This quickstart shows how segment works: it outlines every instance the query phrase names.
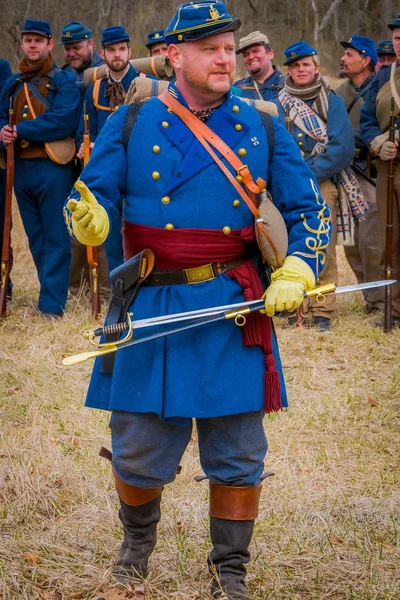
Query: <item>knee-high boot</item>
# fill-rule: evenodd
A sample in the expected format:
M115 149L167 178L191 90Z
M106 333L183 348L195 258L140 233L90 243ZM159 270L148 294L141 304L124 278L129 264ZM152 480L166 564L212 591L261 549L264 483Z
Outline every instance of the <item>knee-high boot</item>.
M116 487L120 500L119 517L122 523L124 531L124 539L121 546L119 559L113 570L114 575L120 583L128 583L133 579L142 579L147 577L148 569L148 559L155 546L157 537L157 525L160 519L160 507L162 488L145 489L125 484L114 472Z
M213 548L208 558L208 565L213 578L211 586L212 597L230 600L250 600L245 587L246 564L250 561L250 554L248 548L252 537L255 519L258 515L258 507L261 490L261 485L256 487L238 487L210 484L210 534Z

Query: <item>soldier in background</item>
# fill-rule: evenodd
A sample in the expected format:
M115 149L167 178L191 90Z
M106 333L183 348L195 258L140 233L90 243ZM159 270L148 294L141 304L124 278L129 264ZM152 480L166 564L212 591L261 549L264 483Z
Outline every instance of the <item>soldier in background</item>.
M380 70L383 65L391 64L396 61L396 55L394 50L392 40L380 40L376 49L377 50L378 60L376 67L376 73Z
M352 225L352 215L349 208L349 196L359 197L347 172L342 173L350 164L355 152L354 139L351 124L342 99L330 90L329 80L320 74L320 65L317 51L305 41L300 41L285 49L286 61L284 65L288 67L288 75L283 89L273 101L278 106L278 115L282 124L290 124L290 132L297 144L305 161L313 173L320 187L321 194L330 210L332 221L332 235L327 251L323 270L318 280L320 284L339 281L336 256L336 242L338 237L338 222L341 226L341 237L349 236ZM308 308L313 317L313 323L316 329L322 332L331 332L331 319L335 306L335 295L331 294L322 305L311 298ZM343 207L339 201L339 174L345 185L349 187L346 197L346 207L340 220L336 218L338 206ZM296 317L290 317L288 322L291 326L296 324Z
M46 320L62 316L67 298L70 257L70 241L64 225L62 207L73 180L71 163L63 164L54 145L50 147L51 142L61 141L60 145L69 148L68 153L74 155L74 145L70 143L78 123L80 104L79 92L71 75L58 68L51 53L54 43L48 21L27 19L21 31L21 45L23 57L19 65L20 72L8 79L4 85L0 106L0 138L4 146L15 143L15 173L14 190L32 256L37 270L40 287L38 309ZM12 130L8 124L9 98L13 98L15 124Z
M344 246L346 257L357 278L359 283L381 279L379 264L379 244L376 233L378 229L375 182L366 172L367 168L368 150L361 138L359 128L361 108L374 79L375 69L378 59L374 41L370 38L353 34L350 40L341 42L345 51L341 59L340 70L347 78L335 91L343 99L353 127L356 149L353 165L358 182L365 198L369 205L369 209L364 220L355 223L355 246ZM381 287L364 291L367 312L373 312L384 309L384 293Z
M167 48L167 44L164 37L164 30L156 30L148 33L148 41L146 46L149 50L151 56L167 56L168 51Z
M78 87L83 97L85 91L83 74L86 69L99 66L104 63L103 58L95 50L92 30L80 22L72 22L62 27L61 41L57 43L63 46L64 56L66 64L63 67L63 69L74 74L75 78L78 83Z
M240 39L239 43L239 47L235 54L243 54L244 63L250 75L249 77L236 81L234 85L242 90L242 96L248 98L268 101L275 97L283 87L285 78L282 74L273 64L274 52L269 43L268 37L259 31L255 31Z
M397 142L393 143L389 140L389 129L391 106L391 102L393 95L393 87L397 96L395 109L397 115L399 111L400 73L398 66L391 75L391 65L386 65L381 68L373 82L360 115L360 130L362 138L373 156L376 157L377 179L376 195L381 249L380 266L383 272L385 261L385 250L387 206L388 161L394 160L394 188L392 278L398 281L391 287L392 307L392 326L400 327L400 207L400 175L398 147L398 130L396 133ZM388 25L392 32L392 41L397 60L396 65L400 59L400 13L398 13L394 21ZM396 118L397 130L400 124L400 119ZM384 326L383 320L377 325Z

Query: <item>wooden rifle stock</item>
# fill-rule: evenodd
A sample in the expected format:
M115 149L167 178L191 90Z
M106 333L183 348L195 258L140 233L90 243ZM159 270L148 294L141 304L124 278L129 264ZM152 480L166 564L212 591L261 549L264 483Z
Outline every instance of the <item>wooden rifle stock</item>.
M101 306L100 293L100 268L99 253L97 247L87 246L87 258L90 269L91 297L92 318L97 319L100 313ZM87 106L86 101L83 104L84 133L83 135L84 153L83 161L85 167L90 157L90 128L89 117L87 111Z
M7 161L6 184L5 207L5 213L3 233L3 242L1 256L1 272L0 295L0 317L6 317L7 301L7 290L10 274L11 265L10 259L11 225L12 199L14 180L14 143L7 144ZM13 128L13 98L10 98L9 115L9 126Z
M384 271L385 279L391 279L392 275L393 245L393 214L394 192L394 159L391 159L388 163L387 192L387 204L386 227L385 260L385 266ZM385 291L384 332L391 332L392 328L392 299L391 286L387 285ZM391 103L389 134L389 141L395 144L395 101L392 96Z

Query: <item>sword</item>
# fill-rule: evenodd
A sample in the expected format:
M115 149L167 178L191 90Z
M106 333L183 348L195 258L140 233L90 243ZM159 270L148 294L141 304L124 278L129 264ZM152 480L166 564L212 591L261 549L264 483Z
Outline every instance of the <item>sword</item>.
M232 319L238 327L246 324L246 315L257 310L263 311L265 306L264 298L255 301L237 303L162 316L132 321L129 313L127 322L103 327L91 332L84 332L84 337L95 346L96 350L62 358L62 364L68 366L117 351L121 349L191 329L221 320ZM337 287L332 283L317 287L304 293L305 298L315 297L322 304L325 299L325 295L332 293L338 294L391 285L397 280L382 280L373 282ZM163 330L138 339L132 339L134 330L163 325L171 325L178 323L177 327L163 329ZM123 332L128 331L127 336L118 342L100 344L95 342L93 338L109 333Z

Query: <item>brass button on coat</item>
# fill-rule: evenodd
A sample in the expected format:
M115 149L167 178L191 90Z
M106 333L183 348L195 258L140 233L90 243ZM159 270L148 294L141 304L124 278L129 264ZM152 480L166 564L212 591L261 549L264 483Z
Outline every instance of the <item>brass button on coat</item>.
M169 204L170 202L170 198L169 196L166 196L162 197L162 203L165 204Z
M232 109L233 113L237 114L238 112L239 114L239 106L235 105L234 105Z
M243 177L240 175L236 175L235 177L239 184L240 182L240 185L243 181Z
M299 142L298 144L301 148L303 146L303 142Z
M153 152L157 154L160 152L160 147L158 145L154 145L153 148Z
M152 174L152 178L155 180L159 180L160 178L160 173L156 171L155 170Z
M246 156L247 152L245 148L240 148L238 151L238 155L241 156Z
M165 121L162 121L162 126L165 128L169 128L170 125L169 122Z
M302 133L298 133L298 136L296 137L301 138L303 137L303 134Z
M222 230L225 235L229 235L231 232L231 228L229 226L225 226Z
M242 125L240 124L235 124L234 129L235 127L235 130L239 132L242 131Z
M174 225L171 223L167 223L165 227L166 230L172 230L174 229Z
M236 199L236 200L233 201L233 207L237 208L238 207L240 206L240 201Z

